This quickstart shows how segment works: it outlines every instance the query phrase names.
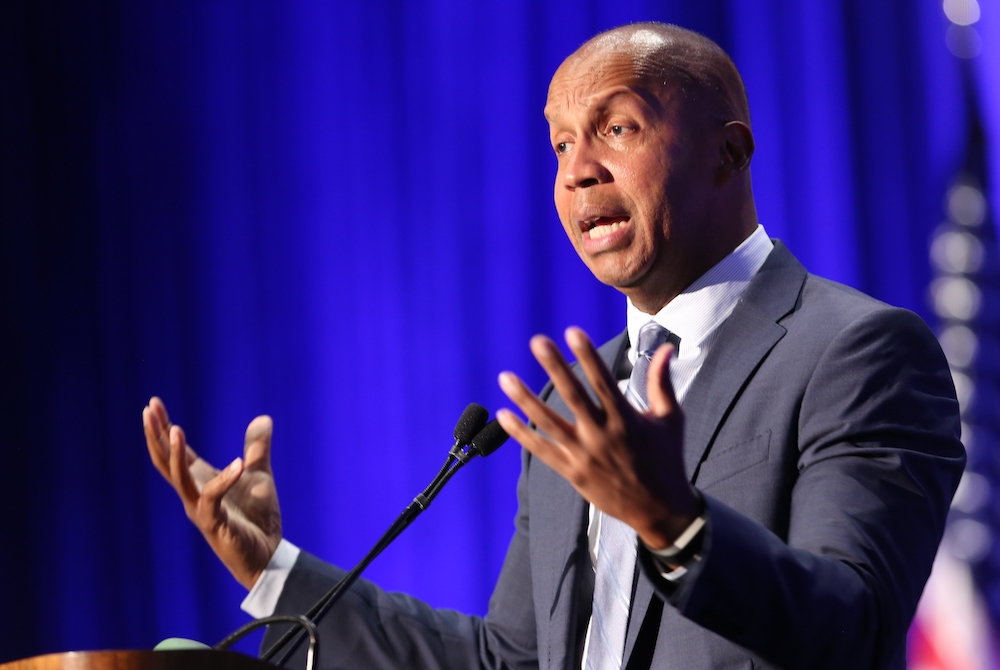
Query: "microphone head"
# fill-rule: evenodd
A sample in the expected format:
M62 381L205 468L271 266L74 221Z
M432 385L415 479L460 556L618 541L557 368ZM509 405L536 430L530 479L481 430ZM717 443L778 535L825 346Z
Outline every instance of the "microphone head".
M470 451L477 453L484 457L491 454L506 442L509 436L496 419L493 419L475 435L470 444Z
M473 438L481 431L486 424L489 416L488 410L479 404L471 403L465 408L455 427L453 434L457 444L464 445L468 445Z

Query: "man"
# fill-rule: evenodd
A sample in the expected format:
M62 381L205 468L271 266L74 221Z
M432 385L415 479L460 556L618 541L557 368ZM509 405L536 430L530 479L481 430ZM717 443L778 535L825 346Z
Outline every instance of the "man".
M535 426L532 430L507 409L497 413L502 426L525 447L516 530L485 619L440 610L361 581L321 623L324 667L561 668L903 668L906 630L929 571L965 457L958 439L957 405L946 362L926 326L913 315L807 273L783 246L769 240L757 221L748 168L754 147L743 83L729 58L711 40L674 26L640 23L599 34L567 59L552 78L545 112L558 162L554 201L569 238L594 275L628 296L627 332L597 350L577 328L565 334L579 366L569 367L551 341L539 335L530 346L553 382L538 398L512 373L501 373L500 386ZM252 590L245 607L256 615L302 612L343 573L281 540L280 520L269 462L271 420L260 416L248 426L245 455L219 473L196 457L155 397L142 414L152 462L177 489L191 518L238 580Z

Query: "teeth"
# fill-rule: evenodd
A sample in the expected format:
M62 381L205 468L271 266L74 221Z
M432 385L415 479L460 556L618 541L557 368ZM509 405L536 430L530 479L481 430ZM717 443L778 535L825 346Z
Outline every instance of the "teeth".
M599 224L588 231L590 239L600 239L613 233L623 226L627 225L627 220L625 221L616 221L609 224Z

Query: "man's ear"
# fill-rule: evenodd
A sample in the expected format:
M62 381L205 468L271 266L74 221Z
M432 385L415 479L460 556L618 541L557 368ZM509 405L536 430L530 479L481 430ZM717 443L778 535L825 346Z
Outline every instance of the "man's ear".
M719 177L720 181L725 181L746 169L749 165L755 146L752 132L746 124L740 121L731 121L726 124L723 129L722 145L720 151L720 166Z

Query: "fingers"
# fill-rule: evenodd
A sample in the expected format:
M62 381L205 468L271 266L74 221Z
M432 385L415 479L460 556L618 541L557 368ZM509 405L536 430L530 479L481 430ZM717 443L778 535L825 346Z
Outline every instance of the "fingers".
M188 516L203 533L211 534L219 523L219 512L223 496L238 480L243 471L243 461L238 458L199 487L188 465L186 456L188 450L183 430L178 426L172 426L168 437L170 450L169 463L170 481L181 498Z
M213 523L216 517L222 502L222 498L239 479L244 469L244 463L240 458L236 458L213 478L205 484L201 492L201 503L198 508L201 515L206 511L210 511L211 515L198 521Z
M607 418L609 409L613 411L624 401L617 389L617 384L586 334L580 328L572 327L566 330L566 341L576 356L599 401L597 406L589 397L580 379L573 372L556 345L549 338L540 335L533 337L530 343L531 351L552 381L556 390L576 418L577 423L603 424ZM547 434L552 440L541 439L513 414L505 411L501 424L507 432L529 450L555 450L558 444L565 446L578 441L576 427L553 411L536 396L513 373L505 372L498 377L501 388L539 430Z
M563 460L563 455L558 447L527 426L524 422L511 411L507 409L501 409L496 412L496 418L503 429L523 447L540 458L551 466L550 459Z
M199 494L198 488L191 475L186 458L186 440L182 429L178 426L172 426L168 435L169 451L169 480L181 498L186 508L189 508L196 505Z
M165 405L159 397L153 396L150 400L148 406L164 426L168 427L171 425Z
M189 445L186 449L186 459L188 463L190 474L196 485L200 488L219 473L219 470L199 457Z
M267 472L271 471L270 455L273 430L273 422L270 416L262 415L252 420L245 431L244 457L245 465L248 469L261 470Z
M583 330L577 327L571 327L566 330L566 341L576 357L591 387L605 411L618 407L624 398L619 391L616 379L600 357L592 342Z
M499 385L511 401L515 403L535 426L557 442L564 442L572 439L573 427L568 421L551 410L513 373L504 372L499 375ZM501 410L496 415L502 427L525 448L530 448L518 435L526 440L538 434L525 426L523 422L507 410ZM545 448L546 444L537 444L539 449ZM501 412L507 417L501 420Z
M584 389L580 380L572 371L554 342L545 336L537 335L530 340L530 348L536 359L546 372L553 383L557 391L578 421L583 420L598 422L603 419L603 408L595 406ZM573 340L579 347L584 348L590 343L579 329L571 329L574 335ZM530 413L529 418L540 428L546 430ZM567 343L571 339L567 330ZM553 438L559 440L559 436L552 434Z
M669 368L675 349L672 344L664 344L657 349L650 362L647 379L647 394L650 413L658 417L665 417L673 413L678 406L674 389L670 377Z
M142 422L148 450L151 460L158 471L169 481L169 447L164 426L157 412L147 405L142 412Z

